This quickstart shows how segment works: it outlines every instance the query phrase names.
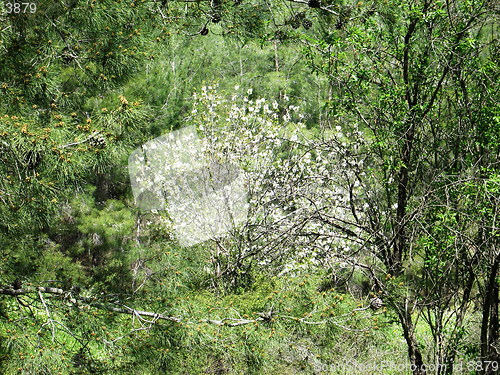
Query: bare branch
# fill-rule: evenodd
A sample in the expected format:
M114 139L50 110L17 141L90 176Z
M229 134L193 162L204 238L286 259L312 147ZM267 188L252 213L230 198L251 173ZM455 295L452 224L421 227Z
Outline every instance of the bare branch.
M339 13L334 11L328 7L320 6L317 8L325 11L331 14L338 16L339 14ZM303 4L309 6L309 1L301 0L286 0L293 3Z
M346 314L319 321L308 320L317 311L312 311L302 318L285 315L279 315L272 311L257 313L258 317L254 319L233 318L213 319L203 319L199 321L219 326L235 327L260 322L271 322L278 319L285 319L311 325L333 324L350 331L361 332L367 331L369 329L356 329L347 327L336 321L340 318L353 317L356 312L369 310L371 306L357 308ZM128 306L120 304L108 305L101 303L96 303L88 298L80 296L72 296L71 301L81 300L86 302L91 306L104 310L117 313L131 315L150 324L156 324L158 320L164 320L179 323L185 321L180 317L168 316L162 313L138 310ZM16 296L34 293L38 294L49 319L44 325L51 323L54 337L54 323L62 324L51 319L51 314L43 298L42 293L52 294L66 296L70 296L71 293L58 288L46 287L29 287L20 289L0 289L0 295L7 295ZM142 317L149 317L154 319L150 320L142 319ZM148 329L147 327L141 329Z
M85 139L81 141L77 142L75 142L68 144L60 146L60 148L65 148L81 144L85 143L89 141L94 138L94 137L100 133L100 131L97 131L93 133Z

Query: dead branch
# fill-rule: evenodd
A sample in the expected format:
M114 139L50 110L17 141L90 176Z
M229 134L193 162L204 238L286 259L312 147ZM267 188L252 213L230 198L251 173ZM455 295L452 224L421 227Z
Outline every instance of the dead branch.
M131 315L137 317L148 317L153 319L151 321L147 320L148 323L154 324L159 320L171 321L177 323L182 323L184 318L165 315L166 314L139 310L133 308L122 304L106 304L97 302L93 299L81 296L77 296L73 295L69 292L59 288L47 287L28 287L19 289L12 289L0 288L0 295L5 295L16 296L37 293L41 299L43 306L48 309L42 297L42 293L52 294L69 297L71 302L76 303L77 300L82 301L93 307L104 310L117 313ZM372 306L368 305L369 306L357 308L347 314L318 321L306 320L307 318L312 316L315 312L314 311L301 318L285 315L280 315L273 312L273 311L258 313L255 319L232 318L214 319L203 319L198 322L203 323L207 323L219 326L235 327L260 322L269 322L281 319L292 320L300 323L312 325L333 324L350 331L365 331L368 329L355 329L347 327L338 323L336 319L353 315L359 311L367 311ZM48 315L50 320L50 314L47 310Z

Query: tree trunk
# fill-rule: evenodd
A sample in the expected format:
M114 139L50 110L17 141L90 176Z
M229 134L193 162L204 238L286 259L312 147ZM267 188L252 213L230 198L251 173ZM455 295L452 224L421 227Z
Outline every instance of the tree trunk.
M411 370L414 375L425 375L426 373L425 367L423 362L422 353L418 347L418 343L416 338L413 324L410 311L409 312L407 306L405 306L403 311L398 312L398 316L400 320L403 330L403 334L405 338L407 344L409 357L410 360Z
M481 329L481 357L484 361L483 374L493 374L497 372L493 370L493 366L489 366L487 361L500 362L500 356L495 347L499 342L499 285L497 278L500 262L500 254L498 254L491 268L486 287L486 294L484 299Z
M97 202L104 202L110 198L109 189L109 183L108 176L102 173L98 173L96 176L96 190L95 194Z

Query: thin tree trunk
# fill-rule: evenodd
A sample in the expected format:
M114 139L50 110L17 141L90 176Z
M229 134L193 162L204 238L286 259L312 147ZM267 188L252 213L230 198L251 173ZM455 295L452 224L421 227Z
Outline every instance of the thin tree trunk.
M400 311L398 314L403 331L404 336L407 344L412 373L415 375L426 375L426 371L424 365L421 351L418 347L418 343L416 338L413 324L410 311L405 306L404 311Z
M474 285L475 274L472 265L476 261L472 260L476 257L473 257L468 264L468 277L463 294L461 301L461 305L457 316L455 325L455 329L463 326L463 322L466 315L468 305L471 299L471 295L472 289ZM455 361L457 353L457 348L455 344L452 340L448 340L446 347L446 352L445 357L443 363L446 366L439 368L439 374L453 375L454 369Z
M110 198L109 189L109 184L108 177L104 174L99 172L96 176L96 190L95 194L97 202L104 202Z
M274 43L274 49L275 57L274 55L275 64L275 68L276 72L279 72L280 70L279 61L278 48L278 44L276 40Z
M481 328L481 357L484 361L483 372L485 374L492 374L496 373L491 366L487 366L488 362L485 361L494 361L498 364L500 360L500 356L493 345L497 344L499 339L499 285L497 280L496 280L499 269L500 261L500 253L496 258L491 268L486 287L486 293L483 305L483 312Z

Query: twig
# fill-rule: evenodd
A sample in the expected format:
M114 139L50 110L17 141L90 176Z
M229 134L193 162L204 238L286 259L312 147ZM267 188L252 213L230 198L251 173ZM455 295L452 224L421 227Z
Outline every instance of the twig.
M72 143L60 146L60 148L65 148L77 145L82 144L86 142L87 142L93 138L97 135L100 134L100 131L93 132L90 136L83 140L78 142L74 142Z
M328 7L319 6L318 9L320 9L337 16L339 16L339 13L332 10ZM286 0L290 2L297 3L307 5L309 6L309 1L301 0Z
M41 302L44 307L48 318L47 322L42 325L42 327L48 324L52 325L51 326L52 336L52 342L56 341L55 340L55 327L52 319L51 316L50 310L48 308L43 298L43 296L40 290L38 290L38 294Z

